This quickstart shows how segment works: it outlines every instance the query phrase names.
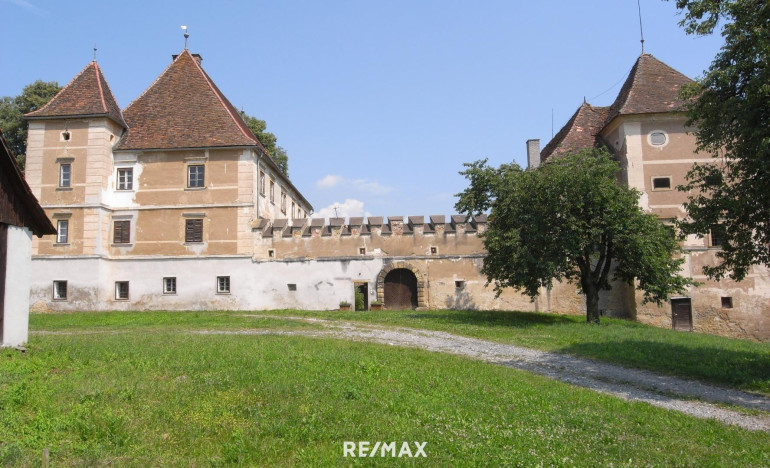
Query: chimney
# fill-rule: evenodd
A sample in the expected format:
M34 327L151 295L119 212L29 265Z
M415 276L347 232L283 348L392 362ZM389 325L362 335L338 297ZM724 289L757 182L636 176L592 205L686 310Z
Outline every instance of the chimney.
M526 141L528 169L533 169L537 168L540 164L540 139L530 139Z
M191 54L198 64L201 65L202 59L201 55L199 54ZM176 60L179 55L180 54L172 54L172 62Z

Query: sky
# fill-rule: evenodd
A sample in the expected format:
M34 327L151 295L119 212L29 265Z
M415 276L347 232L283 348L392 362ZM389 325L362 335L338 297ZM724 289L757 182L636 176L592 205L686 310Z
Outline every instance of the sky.
M610 105L641 51L637 0L545 1L538 2L425 0L273 1L111 1L1 0L0 96L14 96L36 79L66 84L92 60L96 45L97 60L120 106L125 108L146 89L184 47L182 25L189 27L189 50L204 57L202 65L235 107L265 121L289 155L290 180L313 205L317 215L360 216L453 215L456 195L468 185L460 174L463 164L487 157L493 166L513 161L526 166L525 140L538 137L543 147L586 98L591 105ZM640 0L646 51L693 79L703 74L722 45L721 36L690 37L677 25L681 18L673 1Z

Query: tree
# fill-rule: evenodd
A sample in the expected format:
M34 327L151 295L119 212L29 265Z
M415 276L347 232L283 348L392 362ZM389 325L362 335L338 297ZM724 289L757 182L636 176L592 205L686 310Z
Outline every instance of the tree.
M686 87L682 94L687 103L687 125L693 128L698 151L708 153L718 158L712 163L694 165L687 175L687 183L677 188L691 193L685 206L690 217L679 225L684 233L703 235L718 226L723 239L718 265L704 267L704 272L712 278L720 279L727 275L736 280L744 279L753 264L770 265L770 4L765 0L677 0L675 5L686 14L681 23L688 34L710 35L719 24L723 24L722 33L725 43L704 76L691 86Z
M23 115L38 109L45 105L61 89L56 81L46 82L38 80L24 87L20 95L13 97L0 97L0 127L23 172L25 162L27 135L27 124L24 120Z
M586 297L587 322L599 323L599 291L610 289L610 279L621 280L631 285L635 282L644 292L644 301L663 302L671 293L680 292L692 282L677 273L684 259L675 257L680 250L677 240L653 215L642 212L638 204L639 192L619 185L617 181L618 165L604 150L589 149L548 162L534 170L523 171L517 164L488 167L485 160L465 164L466 170L460 173L470 180L470 186L460 194L455 208L470 215L490 210L488 229L482 234L487 253L482 270L499 295L505 287L519 289L534 299L542 287L551 287L554 280L566 280L577 285Z
M241 116L252 132L269 154L284 175L288 176L288 156L285 150L281 147L277 145L277 137L272 133L266 131L266 122L246 114L245 112L241 111Z

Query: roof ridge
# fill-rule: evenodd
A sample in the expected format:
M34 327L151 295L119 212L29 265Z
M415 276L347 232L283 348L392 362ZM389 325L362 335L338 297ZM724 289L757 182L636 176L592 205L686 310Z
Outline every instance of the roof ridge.
M54 102L57 97L63 92L78 78L84 73L93 62L89 62L86 66L71 79L66 85L61 87L61 89L45 104L41 107L37 109L24 115L30 115L39 112L43 111L45 109Z
M98 63L94 60L92 63L94 64L94 72L96 76L97 86L99 90L102 107L105 113L109 112L106 105L104 97L104 93L102 87L102 83L99 71Z
M229 107L225 102L221 93L210 78L204 71L196 59L190 54L189 50L186 49L182 52L188 54L196 67L204 78L206 82L233 121L233 122L243 135L248 139L254 141L256 145L258 141L253 133L247 134L239 123L236 116L233 115Z

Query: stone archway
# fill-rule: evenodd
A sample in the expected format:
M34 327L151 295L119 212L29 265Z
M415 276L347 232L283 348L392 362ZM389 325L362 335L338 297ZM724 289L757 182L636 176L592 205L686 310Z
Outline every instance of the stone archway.
M413 305L418 308L427 308L426 293L426 275L413 265L407 262L399 261L384 266L377 278L376 288L377 290L377 299L383 302L386 307L385 298L385 284L387 275L395 270L403 269L407 270L414 275L416 294L416 304Z

